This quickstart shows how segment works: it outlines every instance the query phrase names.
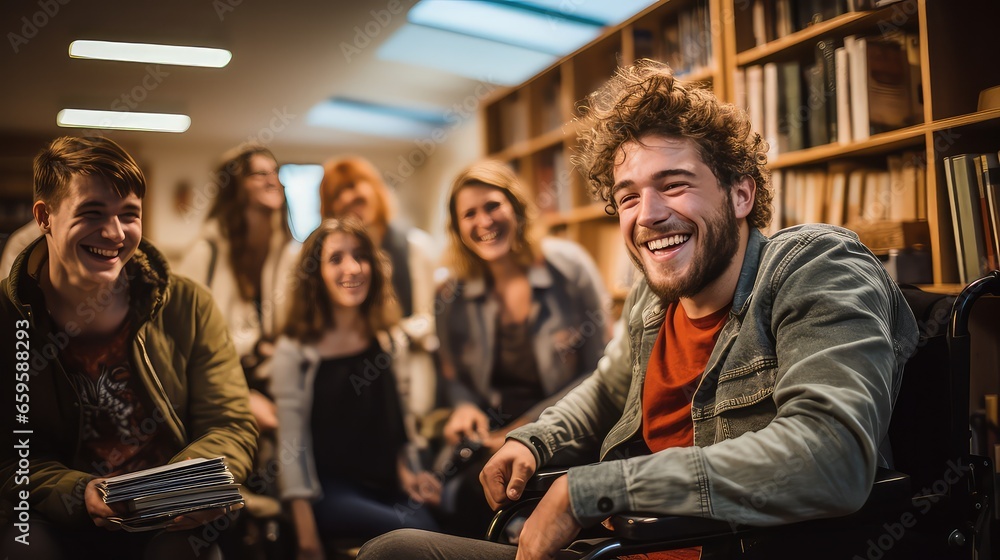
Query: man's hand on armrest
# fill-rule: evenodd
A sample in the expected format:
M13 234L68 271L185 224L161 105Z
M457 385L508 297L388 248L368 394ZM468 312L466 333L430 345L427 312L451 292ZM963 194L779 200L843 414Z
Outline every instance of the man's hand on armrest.
M578 534L581 528L572 511L567 476L563 475L556 479L527 520L520 534L516 558L518 560L552 560L561 548L569 545Z
M523 444L515 440L508 440L492 457L484 467L480 474L480 480L487 500L492 509L496 510L500 507L521 497L526 483L534 473L537 467L535 459L531 450Z

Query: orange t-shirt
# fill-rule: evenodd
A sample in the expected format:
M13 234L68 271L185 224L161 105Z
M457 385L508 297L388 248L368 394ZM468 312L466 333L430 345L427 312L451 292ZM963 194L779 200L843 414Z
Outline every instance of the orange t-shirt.
M642 409L643 437L651 452L655 452L672 447L683 447L693 445L693 426L690 413L692 399L716 342L718 334L728 317L729 305L703 318L689 319L682 306L675 302L668 305L665 318L649 358L643 391Z
M728 317L729 305L705 317L690 320L682 306L675 302L668 305L664 322L658 335L648 362L642 401L643 435L647 447L654 453L671 447L685 447L693 445L693 425L690 414L691 402L721 329ZM701 553L701 546L682 549L622 557L630 560L697 560Z

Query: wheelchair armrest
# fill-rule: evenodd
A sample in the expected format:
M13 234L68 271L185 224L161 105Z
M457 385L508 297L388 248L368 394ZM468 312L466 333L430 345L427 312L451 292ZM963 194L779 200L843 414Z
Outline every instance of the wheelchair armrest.
M634 541L662 540L667 537L679 539L738 533L756 528L719 520L684 516L661 516L624 513L611 516L615 535L621 538ZM886 514L908 509L911 503L910 476L884 468L879 468L868 498L862 508L856 512L839 518L817 520L813 522L849 522L871 517L884 518Z
M544 494L550 488L554 481L568 472L568 468L559 468L557 469L547 469L536 472L527 482L524 490L524 494Z

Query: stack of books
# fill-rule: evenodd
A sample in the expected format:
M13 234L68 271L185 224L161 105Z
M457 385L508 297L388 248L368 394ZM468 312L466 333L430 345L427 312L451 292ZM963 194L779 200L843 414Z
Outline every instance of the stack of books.
M97 485L106 504L123 504L128 513L122 516L110 517L109 520L130 531L145 531L166 527L177 516L201 510L220 508L239 509L244 504L238 486L221 456L213 459L193 459L105 479Z
M959 154L943 158L958 260L960 283L969 283L998 268L998 256L1000 252L1000 158L996 152Z

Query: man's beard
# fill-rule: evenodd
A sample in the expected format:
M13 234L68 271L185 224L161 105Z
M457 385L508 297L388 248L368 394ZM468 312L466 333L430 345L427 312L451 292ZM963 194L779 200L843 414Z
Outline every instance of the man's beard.
M720 213L707 221L706 226L700 233L703 243L691 262L689 271L684 277L655 281L651 279L638 256L629 251L629 255L646 280L652 291L665 301L669 302L692 297L700 292L724 273L737 252L739 244L739 228L732 205L727 195L727 201Z

